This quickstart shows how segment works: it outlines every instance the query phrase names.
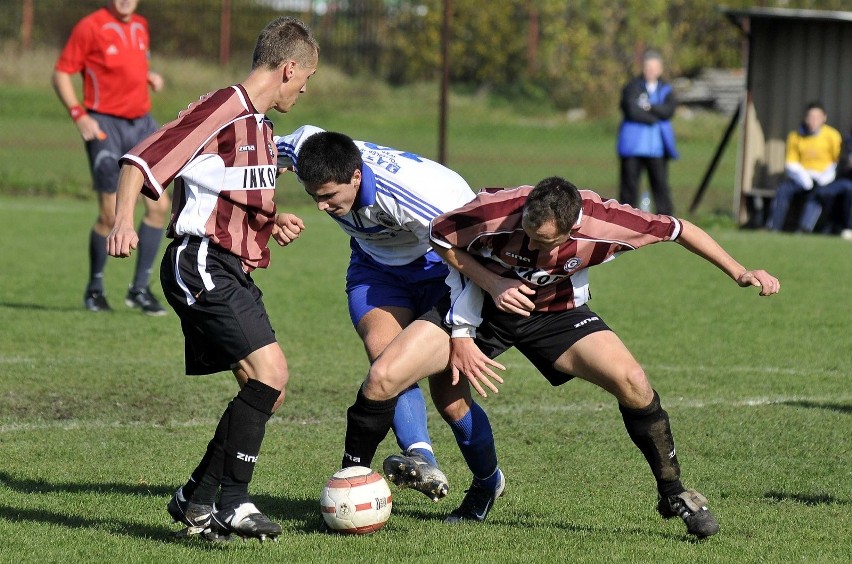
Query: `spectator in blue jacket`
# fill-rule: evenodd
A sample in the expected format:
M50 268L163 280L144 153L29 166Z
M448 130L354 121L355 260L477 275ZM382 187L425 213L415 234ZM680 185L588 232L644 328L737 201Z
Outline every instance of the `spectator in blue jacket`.
M620 106L623 114L623 119L619 131L617 149L621 161L619 201L637 207L638 190L642 168L646 169L657 213L672 215L674 211L668 181L668 160L678 158L673 127L670 120L676 108L676 103L671 85L661 79L663 68L662 57L658 51L648 50L643 54L642 75L633 79L623 88Z

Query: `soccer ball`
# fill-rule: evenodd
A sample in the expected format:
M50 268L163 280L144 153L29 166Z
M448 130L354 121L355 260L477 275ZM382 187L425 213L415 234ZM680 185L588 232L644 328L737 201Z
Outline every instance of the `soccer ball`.
M337 472L328 480L323 489L320 502L321 512L328 527L335 532L350 534L365 534L374 532L383 527L390 516L392 505L392 497L388 484L381 475L366 467L357 466L343 469Z

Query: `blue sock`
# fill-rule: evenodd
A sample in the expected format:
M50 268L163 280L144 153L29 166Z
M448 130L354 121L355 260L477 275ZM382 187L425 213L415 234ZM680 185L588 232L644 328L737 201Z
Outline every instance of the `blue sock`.
M479 405L473 402L469 411L463 418L450 424L463 456L476 481L485 488L496 490L500 480L500 474L492 429L486 414Z
M399 447L404 451L411 451L425 456L430 463L437 466L437 462L433 452L427 425L427 416L425 399L419 385L415 384L399 396L394 416L392 428L396 436Z

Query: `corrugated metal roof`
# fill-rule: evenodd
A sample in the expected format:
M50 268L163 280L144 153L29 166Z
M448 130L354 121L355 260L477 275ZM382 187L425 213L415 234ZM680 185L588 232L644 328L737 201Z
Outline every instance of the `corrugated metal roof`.
M846 11L835 11L802 9L768 8L731 9L725 8L720 9L732 22L741 27L742 20L747 18L760 19L793 19L827 21L847 21L852 22L852 12Z

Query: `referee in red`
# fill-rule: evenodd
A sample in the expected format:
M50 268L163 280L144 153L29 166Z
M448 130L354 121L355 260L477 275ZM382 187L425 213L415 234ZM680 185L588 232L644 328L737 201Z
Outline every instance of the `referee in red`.
M119 172L118 159L159 126L149 113L151 105L149 87L156 92L163 87L163 78L149 69L149 34L147 20L135 13L139 0L111 0L102 8L81 19L75 26L55 66L52 83L58 96L67 109L85 143L93 181L93 188L97 192L99 211L89 238L90 273L84 296L84 306L90 311L107 311L111 309L105 295L103 275L107 260L106 239L115 222L115 195ZM151 293L148 285L170 207L169 196L164 195L158 200L144 199L145 213L139 227L139 249L134 277L125 299L125 304L152 316L166 315L166 310ZM82 75L84 98L81 106L71 77L78 73Z

